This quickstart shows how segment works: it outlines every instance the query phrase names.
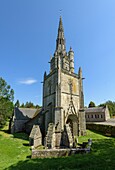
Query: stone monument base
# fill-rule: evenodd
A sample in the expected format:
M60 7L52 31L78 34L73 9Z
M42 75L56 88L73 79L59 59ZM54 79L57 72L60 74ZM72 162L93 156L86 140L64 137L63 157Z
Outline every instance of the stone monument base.
M37 158L52 158L63 157L72 155L82 153L88 153L91 151L87 148L75 148L67 149L69 148L65 149L49 149L39 150L35 149L37 150L32 150L32 156L31 157L32 159Z

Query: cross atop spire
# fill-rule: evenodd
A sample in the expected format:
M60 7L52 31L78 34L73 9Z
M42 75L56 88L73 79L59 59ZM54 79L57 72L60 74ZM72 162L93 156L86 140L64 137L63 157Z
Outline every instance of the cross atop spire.
M58 33L56 43L56 50L57 52L61 52L66 50L65 43L64 32L62 20L62 18L60 15L59 25L58 29Z

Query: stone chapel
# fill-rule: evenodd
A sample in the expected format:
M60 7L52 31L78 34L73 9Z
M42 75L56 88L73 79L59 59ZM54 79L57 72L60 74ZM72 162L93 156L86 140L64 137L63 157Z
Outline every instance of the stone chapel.
M12 133L21 131L25 130L30 136L31 145L32 145L35 140L36 146L42 144L47 148L58 148L73 147L76 136L85 135L86 133L86 124L84 106L83 81L82 74L82 70L80 67L77 74L74 71L74 52L71 47L68 53L66 50L66 45L64 35L64 30L61 16L59 22L58 33L56 43L56 48L53 56L50 60L50 71L48 74L44 73L43 84L43 102L42 109L38 110L37 109L19 108L14 108L14 114L12 119L11 128Z
M53 56L50 60L50 71L48 75L46 72L44 73L43 88L43 113L42 111L44 122L44 137L45 145L49 148L53 148L57 147L57 148L61 146L72 147L74 139L75 136L84 135L85 135L86 131L86 124L84 106L83 81L82 74L82 70L80 67L77 74L74 71L74 52L70 46L70 49L68 53L66 50L66 46L64 34L64 30L62 21L62 17L60 17L58 31L58 33L56 41L56 49Z

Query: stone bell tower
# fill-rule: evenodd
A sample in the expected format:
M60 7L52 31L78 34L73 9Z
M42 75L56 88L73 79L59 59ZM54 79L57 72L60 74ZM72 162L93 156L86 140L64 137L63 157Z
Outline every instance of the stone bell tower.
M64 35L64 31L62 22L62 18L60 17L59 23L58 32L56 43L56 49L53 56L50 61L50 71L48 75L44 72L43 91L43 106L44 112L43 110L45 129L44 127L45 135L45 145L50 148L59 147L62 145L65 146L71 147L73 142L74 136L79 135L85 135L86 129L85 119L84 104L83 86L82 79L82 71L80 67L78 73L79 74L74 73L74 53L71 47L68 53L66 51L66 45Z

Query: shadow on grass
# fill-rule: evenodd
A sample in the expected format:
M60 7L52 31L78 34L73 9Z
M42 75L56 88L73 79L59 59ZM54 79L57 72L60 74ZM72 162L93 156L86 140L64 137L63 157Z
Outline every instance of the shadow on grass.
M29 156L25 157L30 159L31 157L31 155L27 155Z
M102 136L115 138L114 136L108 136L108 135L103 133L96 130L90 130L89 128L90 131L95 133L98 134L102 135ZM87 128L87 130L88 130L88 129Z
M28 140L27 141L29 140L29 136L25 133L21 132L23 133L15 133L14 132L13 137L16 138L24 140Z
M10 132L7 128L7 130L1 129L0 131L4 132L5 133L10 134Z
M27 134L23 132L17 132L19 133L15 133L14 132L13 137L16 138L24 140L29 140L29 138L28 134ZM1 131L7 134L10 134L10 131L7 129L0 129L0 131Z
M23 146L30 146L29 143L23 143Z
M115 154L115 139L113 138L109 139L99 139L93 143L91 153L87 154L81 154L73 155L68 157L54 158L36 159L28 159L24 161L21 161L14 165L13 165L6 169L9 170L39 170L63 170L71 169L84 170L106 170L111 170L115 169L115 160L114 162Z

